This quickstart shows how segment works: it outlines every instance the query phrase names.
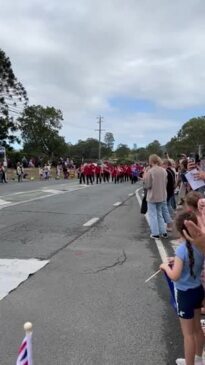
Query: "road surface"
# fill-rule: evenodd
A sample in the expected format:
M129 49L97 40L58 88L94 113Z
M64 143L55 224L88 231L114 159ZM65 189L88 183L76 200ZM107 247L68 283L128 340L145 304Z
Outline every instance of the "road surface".
M18 277L19 271L24 270L29 259L37 259L45 266L20 284L0 301L0 318L1 328L0 351L0 364L10 365L15 363L19 345L23 337L22 324L27 321L33 322L33 355L35 364L48 365L78 365L82 364L97 365L171 365L175 363L175 359L182 356L182 341L177 318L169 303L169 294L162 273L145 285L145 280L158 269L161 260L155 241L149 239L149 230L145 218L141 215L135 192L141 186L125 183L116 185L112 183L92 186L80 185L74 180L67 182L51 181L4 185L0 186L0 268L9 259L11 264L12 272L11 276ZM169 239L163 243L168 253L173 255L173 249ZM20 265L15 273L15 258Z

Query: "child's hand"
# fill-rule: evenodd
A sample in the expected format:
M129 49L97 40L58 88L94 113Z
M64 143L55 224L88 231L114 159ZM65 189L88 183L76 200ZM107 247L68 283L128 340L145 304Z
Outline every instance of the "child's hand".
M205 252L205 234L201 228L193 222L191 221L185 221L184 223L189 233L189 235L186 230L183 230L183 234L186 239L197 246L198 248L204 252Z
M200 212L205 208L205 199L199 199L198 204L198 208Z
M167 267L167 264L163 263L160 265L160 270L165 271L166 271Z
M204 233L205 227L205 199L199 199L198 204L198 209L200 213L201 219L200 225Z

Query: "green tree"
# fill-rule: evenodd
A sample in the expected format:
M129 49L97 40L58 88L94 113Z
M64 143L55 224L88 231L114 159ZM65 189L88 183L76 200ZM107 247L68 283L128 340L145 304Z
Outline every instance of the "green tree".
M120 144L116 147L118 148L115 150L116 157L119 159L125 159L129 156L130 152L130 148L125 144Z
M186 149L183 149L186 147L181 143L179 142L177 137L176 136L172 138L171 139L168 143L167 143L165 147L167 152L170 157L175 159L178 158L181 153L186 153Z
M146 161L148 158L148 153L146 148L140 147L142 148L138 148L136 152L137 158L137 160L142 161Z
M201 116L201 117L191 119L182 126L177 135L177 136L174 137L167 143L166 148L170 156L175 157L173 158L179 157L180 154L184 153L188 155L188 154L193 153L197 153L199 148L199 144L205 146L204 138L205 134L205 116Z
M112 151L114 146L114 142L115 140L113 134L114 133L108 132L105 134L104 141L107 147L108 148Z
M62 153L64 148L69 148L65 142L64 137L59 136L59 131L62 127L61 122L63 120L63 116L61 110L57 110L53 107L45 107L38 105L36 105L26 107L22 114L18 119L19 127L21 131L21 135L24 142L24 151L31 150L35 152L35 154L40 154L51 158Z
M19 141L15 133L17 130L16 118L22 110L26 104L28 100L26 92L22 84L19 82L14 74L11 63L9 59L6 55L3 50L0 49L0 144L6 146L10 143L17 141Z
M72 158L76 161L81 162L82 160L85 161L91 161L96 160L97 162L98 156L98 151L99 143L97 139L92 138L89 138L85 141L79 140L77 144L69 146L70 150L70 154ZM105 143L101 143L101 154L103 159L108 157L112 151L107 147Z
M147 153L148 156L152 154L156 154L160 156L162 155L161 145L160 144L158 140L154 140L154 141L147 145L146 149Z
M186 148L187 152L196 152L198 151L198 147L200 144L204 145L205 127L205 116L201 116L203 117L193 118L189 120L189 121L184 124L178 133L177 138L178 136L178 141Z

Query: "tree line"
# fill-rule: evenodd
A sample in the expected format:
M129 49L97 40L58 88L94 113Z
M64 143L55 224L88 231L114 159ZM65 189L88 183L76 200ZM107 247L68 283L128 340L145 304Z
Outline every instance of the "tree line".
M50 160L56 162L60 157L64 158L69 157L79 164L83 161L97 160L99 143L97 139L93 138L89 138L85 140L79 140L76 144L72 144L66 141L64 137L59 134L62 127L63 115L62 111L51 106L29 105L27 93L24 87L18 80L14 74L10 60L6 55L4 51L0 49L0 145L6 147L8 156L15 162L26 156L27 159L33 158L37 160ZM125 144L119 144L114 151L114 137L111 132L107 132L101 145L101 151L102 159L110 159L117 162L126 163L131 163L134 161L147 161L149 155L155 153L161 156L166 152L174 158L178 158L182 153L188 154L193 153L197 153L199 149L203 152L203 146L205 134L205 116L191 119L183 125L177 134L166 145L161 146L159 141L155 140L145 147L137 148L135 144L134 148L130 148ZM12 146L14 142L22 143L22 148L18 151L14 150Z

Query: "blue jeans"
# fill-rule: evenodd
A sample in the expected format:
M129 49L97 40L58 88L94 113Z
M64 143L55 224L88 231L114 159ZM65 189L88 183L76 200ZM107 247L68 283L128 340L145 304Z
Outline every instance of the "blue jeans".
M167 202L168 210L171 217L172 218L174 214L174 210L176 209L176 205L175 196L173 196L175 195L171 196Z
M164 221L166 224L170 224L172 223L172 219L169 212L168 208L167 201L165 201L161 203L162 205L162 214Z
M163 206L165 202L155 203L148 202L148 213L149 223L152 235L161 235L165 233L166 233L165 224L163 217L162 210Z

